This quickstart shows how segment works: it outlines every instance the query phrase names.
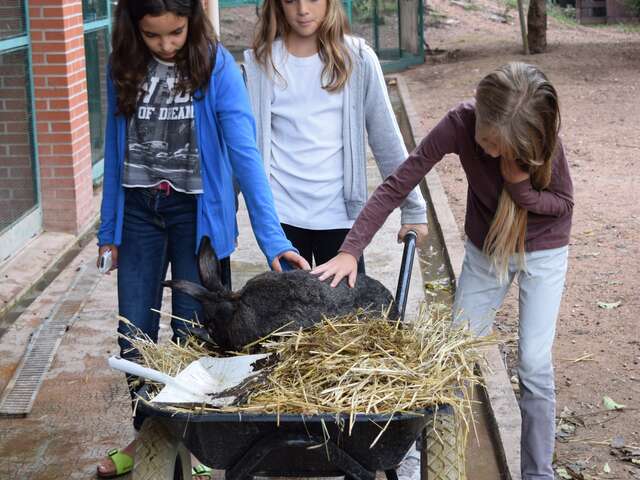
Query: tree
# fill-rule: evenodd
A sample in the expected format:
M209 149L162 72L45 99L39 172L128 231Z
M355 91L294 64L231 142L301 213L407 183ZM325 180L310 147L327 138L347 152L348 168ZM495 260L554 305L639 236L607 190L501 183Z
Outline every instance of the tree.
M547 23L546 0L530 0L527 18L528 44L530 53L542 53L546 51L547 45L546 35Z

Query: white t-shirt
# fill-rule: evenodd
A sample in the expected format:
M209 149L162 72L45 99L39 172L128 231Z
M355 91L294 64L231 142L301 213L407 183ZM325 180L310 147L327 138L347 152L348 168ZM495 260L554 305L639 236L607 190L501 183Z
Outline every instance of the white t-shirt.
M348 218L344 199L343 132L343 91L331 93L321 87L321 76L323 65L318 54L308 57L296 57L287 52L281 40L273 43L273 59L280 76L276 75L271 108L272 133L271 137L270 182L280 222L301 228L320 230L351 228L353 221Z

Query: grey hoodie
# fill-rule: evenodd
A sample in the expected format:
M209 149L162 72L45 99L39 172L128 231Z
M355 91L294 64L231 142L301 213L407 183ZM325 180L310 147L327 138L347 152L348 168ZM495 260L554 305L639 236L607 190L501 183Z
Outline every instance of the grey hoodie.
M365 126L370 146L382 177L387 178L408 156L388 95L382 71L377 57L363 39L348 36L345 43L350 47L353 64L353 69L344 91L343 123L344 173L344 196L347 213L350 219L355 219L365 204L367 196ZM244 54L246 78L252 109L256 119L258 147L262 155L267 177L270 177L271 143L271 101L274 84L271 76L267 75L255 59L252 50L246 50ZM417 186L408 196L402 207L401 223L406 224L426 223L426 204Z

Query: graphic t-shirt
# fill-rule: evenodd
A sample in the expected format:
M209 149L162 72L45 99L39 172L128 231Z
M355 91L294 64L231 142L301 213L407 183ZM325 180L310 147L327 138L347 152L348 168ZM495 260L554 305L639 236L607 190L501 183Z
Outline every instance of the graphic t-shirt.
M192 96L188 93L177 92L177 69L175 64L164 62L154 58L150 63L148 73L138 98L136 111L128 125L128 149L124 167L123 187L153 187L164 181L169 182L174 189L186 193L202 193L202 182L199 153L194 122L194 109Z

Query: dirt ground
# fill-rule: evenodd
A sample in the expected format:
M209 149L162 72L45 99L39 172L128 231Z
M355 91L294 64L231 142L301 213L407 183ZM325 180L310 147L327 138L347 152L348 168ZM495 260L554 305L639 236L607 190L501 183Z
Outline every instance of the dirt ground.
M566 290L559 318L554 353L558 399L557 472L563 478L640 479L640 465L631 462L631 457L640 463L640 343L638 287L640 270L640 196L638 189L640 174L635 170L640 154L640 28L585 27L549 18L548 53L527 57L523 56L517 12L507 12L507 23L500 23L495 15L505 14L505 5L494 1L476 0L466 6L446 0L434 0L429 3L425 40L434 54L428 56L426 65L404 72L416 110L423 114L424 134L456 103L473 95L474 86L484 73L507 61L521 60L540 65L559 91L563 117L562 135L575 187L574 221L570 247L570 259ZM438 169L457 221L462 227L466 196L466 181L457 159L451 158L441 162ZM498 316L498 330L509 339L517 335L517 299L513 289ZM510 371L514 375L516 343L511 340L505 349ZM619 411L606 410L603 405L604 395L627 407Z

